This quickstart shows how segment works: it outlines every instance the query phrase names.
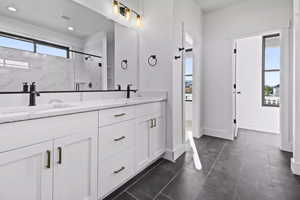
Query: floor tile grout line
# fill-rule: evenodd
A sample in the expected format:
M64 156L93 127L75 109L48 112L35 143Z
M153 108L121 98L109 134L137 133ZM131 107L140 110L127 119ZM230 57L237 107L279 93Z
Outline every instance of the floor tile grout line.
M150 169L144 174L131 184L127 187L121 192L113 198L111 199L114 200L116 199L124 193L127 192L129 188L135 184L143 178L153 170L159 166L164 160L162 160L159 162L154 166L152 166L154 167Z
M161 191L160 195L164 196L170 200L173 200L173 198L172 198L168 195L162 192Z
M177 172L175 174L165 186L163 187L162 188L158 193L158 194L154 196L153 200L156 200L158 197L166 187L170 185L170 183L174 182L173 181L179 174L184 168L182 168Z
M226 145L227 145L227 142L225 142L222 147L216 158L209 171L208 172L207 177L209 177L216 165L224 150Z
M140 200L138 198L133 195L133 194L128 191L125 191L125 193L126 193L130 196L136 200Z

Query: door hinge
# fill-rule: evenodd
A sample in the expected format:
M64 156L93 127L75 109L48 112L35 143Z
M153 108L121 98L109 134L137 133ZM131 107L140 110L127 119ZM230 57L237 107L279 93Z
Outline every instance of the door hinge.
M233 88L236 89L236 84L233 84Z
M234 124L237 124L237 120L235 118L233 121Z
M237 54L237 49L236 48L233 50L234 54Z

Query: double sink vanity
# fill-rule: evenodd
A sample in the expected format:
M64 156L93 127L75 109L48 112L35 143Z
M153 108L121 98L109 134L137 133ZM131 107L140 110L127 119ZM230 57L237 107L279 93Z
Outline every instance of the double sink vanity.
M21 1L13 0L0 5L5 9L0 9L0 152L0 200L95 200L104 198L165 154L166 144L166 94L151 92L162 88L140 88L140 72L145 70L139 60L138 29L120 24L76 0L36 0ZM21 10L14 12L7 9L13 6ZM155 70L150 64L148 69Z
M29 107L3 108L0 112L0 191L0 199L14 200L18 199L43 200L57 200L70 199L91 200L102 199L140 172L163 155L165 151L166 136L165 121L165 97L134 97L130 99L123 98L86 101L75 103L55 103Z

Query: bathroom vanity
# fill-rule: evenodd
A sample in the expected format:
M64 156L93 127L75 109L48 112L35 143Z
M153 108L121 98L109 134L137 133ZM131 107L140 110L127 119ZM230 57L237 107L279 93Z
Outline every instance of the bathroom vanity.
M88 8L71 0L13 1L13 5L20 8L20 13L0 8L0 173L0 200L95 200L104 198L164 154L166 146L166 116L165 112L166 96L142 97L135 94L139 89L138 34L137 30L123 26ZM6 4L2 7L12 6Z
M165 121L165 98L155 98L138 97L130 99L110 99L95 101L90 101L73 104L57 104L47 107L39 106L34 109L23 108L7 110L1 114L0 121L0 199L14 200L21 199L40 200L84 199L91 200L102 199L159 158L164 154L166 138Z

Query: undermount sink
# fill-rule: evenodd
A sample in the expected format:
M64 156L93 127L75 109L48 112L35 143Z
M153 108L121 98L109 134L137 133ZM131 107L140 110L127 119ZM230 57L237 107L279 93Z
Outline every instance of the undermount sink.
M57 104L50 104L38 106L34 106L30 107L29 106L23 107L13 107L0 109L0 114L4 115L13 114L28 114L38 112L49 111L53 110L69 108L73 107L75 106L71 104L67 104L59 103Z

